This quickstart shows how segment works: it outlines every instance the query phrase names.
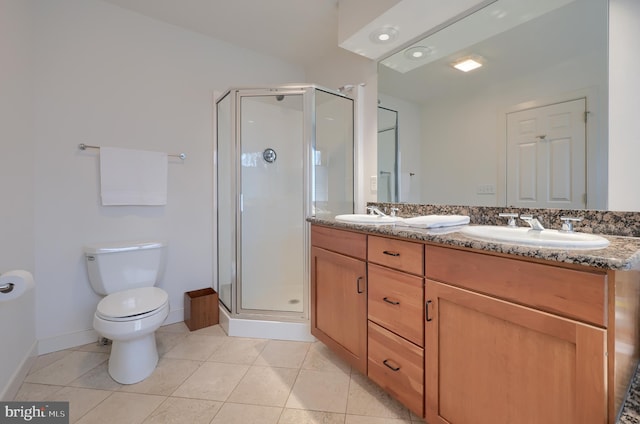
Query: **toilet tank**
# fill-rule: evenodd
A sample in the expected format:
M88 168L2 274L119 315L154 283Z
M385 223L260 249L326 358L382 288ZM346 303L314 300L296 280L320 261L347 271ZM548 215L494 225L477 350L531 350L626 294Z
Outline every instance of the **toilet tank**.
M115 292L129 289L154 286L161 278L164 270L166 255L166 243L159 241L138 241L134 242L123 242L96 244L84 246L85 259L87 264L89 279L93 290L100 295L107 295Z

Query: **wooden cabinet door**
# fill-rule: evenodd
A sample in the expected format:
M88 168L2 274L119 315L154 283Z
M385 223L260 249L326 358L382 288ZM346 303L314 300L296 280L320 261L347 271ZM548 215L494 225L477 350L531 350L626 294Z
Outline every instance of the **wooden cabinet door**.
M367 359L367 316L366 309L367 295L366 262L315 247L311 248L311 333L350 363L356 369L366 375Z
M425 330L425 385L426 421L430 424L444 423L453 424L603 424L607 422L606 391L606 336L604 330L574 321L465 290L427 280L425 291L427 306Z

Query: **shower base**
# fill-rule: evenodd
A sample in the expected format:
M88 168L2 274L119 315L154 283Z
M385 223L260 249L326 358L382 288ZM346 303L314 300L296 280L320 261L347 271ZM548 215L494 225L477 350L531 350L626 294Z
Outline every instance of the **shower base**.
M230 336L284 340L297 341L312 342L316 340L310 333L310 321L300 322L281 321L247 318L231 315L224 306L219 305L219 322L224 331Z

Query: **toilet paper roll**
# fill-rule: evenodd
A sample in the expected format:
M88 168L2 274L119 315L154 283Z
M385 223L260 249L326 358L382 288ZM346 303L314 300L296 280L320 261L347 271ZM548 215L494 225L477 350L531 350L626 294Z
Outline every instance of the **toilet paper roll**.
M12 270L0 275L0 302L7 302L15 299L21 296L26 292L34 288L34 282L32 274L30 272L23 270Z

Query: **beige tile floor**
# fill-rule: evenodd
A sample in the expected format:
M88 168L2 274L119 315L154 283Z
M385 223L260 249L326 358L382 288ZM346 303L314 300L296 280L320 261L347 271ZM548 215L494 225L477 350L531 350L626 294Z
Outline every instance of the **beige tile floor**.
M192 332L181 322L160 328L156 334L160 359L157 368L148 379L133 385L122 385L112 380L107 373L108 347L92 344L39 356L23 383L14 400L45 401L70 401L70 422L82 424L107 423L111 424L160 423L219 424L409 424L423 421L387 395L377 386L334 355L320 342L311 343L228 337L218 325Z

